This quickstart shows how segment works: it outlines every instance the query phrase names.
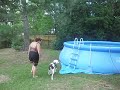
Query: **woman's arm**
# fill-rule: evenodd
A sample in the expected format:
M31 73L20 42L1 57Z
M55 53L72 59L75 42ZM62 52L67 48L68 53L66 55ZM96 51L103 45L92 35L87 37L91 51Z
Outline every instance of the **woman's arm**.
M37 43L37 49L39 56L41 52L41 48L39 43Z

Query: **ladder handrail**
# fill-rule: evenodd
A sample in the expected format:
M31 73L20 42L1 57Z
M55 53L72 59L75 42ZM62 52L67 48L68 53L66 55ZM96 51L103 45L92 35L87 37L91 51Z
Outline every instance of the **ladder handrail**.
M74 46L80 44L78 42L78 38L75 38L74 40L73 49L74 47Z
M80 38L80 40L79 44L84 44L83 38Z
M78 49L79 49L81 44L84 44L83 37L82 39L81 37L79 42L77 37L76 39L75 37L73 47L74 49L75 45L78 45Z
M80 38L78 49L80 48L81 44L85 45L84 44L83 38Z

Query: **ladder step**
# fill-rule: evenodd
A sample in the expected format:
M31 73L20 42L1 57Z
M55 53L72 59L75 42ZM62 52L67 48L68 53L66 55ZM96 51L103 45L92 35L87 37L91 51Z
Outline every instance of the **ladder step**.
M75 66L68 66L70 67L75 69Z
M77 53L71 53L74 55L80 55Z
M76 64L69 63L71 67L72 66L76 66Z
M79 57L79 55L77 54L73 54L70 56L75 57Z
M71 64L68 66L75 69L76 65L75 64Z
M71 58L75 58L75 59L80 57L78 56L74 56L76 55L72 56L71 57Z
M78 59L72 58L71 59L71 60L76 61L78 61Z

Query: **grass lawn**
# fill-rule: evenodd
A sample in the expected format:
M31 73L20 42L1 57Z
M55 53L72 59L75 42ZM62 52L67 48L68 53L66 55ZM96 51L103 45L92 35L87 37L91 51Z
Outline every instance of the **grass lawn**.
M0 90L120 90L120 75L96 75L82 74L84 73L78 74L67 74L63 75L59 74L59 71L55 74L53 82L52 80L51 80L49 75L47 74L48 68L48 64L54 60L52 59L58 59L60 51L53 50L49 49L43 49L42 52L42 56L40 60L39 64L37 68L37 72L38 77L36 78L32 78L32 75L30 71L31 69L31 64L30 64L28 59L27 52L19 52L9 48L7 49L0 49ZM60 69L60 64L59 67L58 69Z

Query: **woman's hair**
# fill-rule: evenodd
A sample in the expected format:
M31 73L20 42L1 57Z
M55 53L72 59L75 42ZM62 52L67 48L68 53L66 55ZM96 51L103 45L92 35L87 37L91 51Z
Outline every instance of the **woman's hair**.
M43 40L40 38L35 38L36 43L37 42Z

